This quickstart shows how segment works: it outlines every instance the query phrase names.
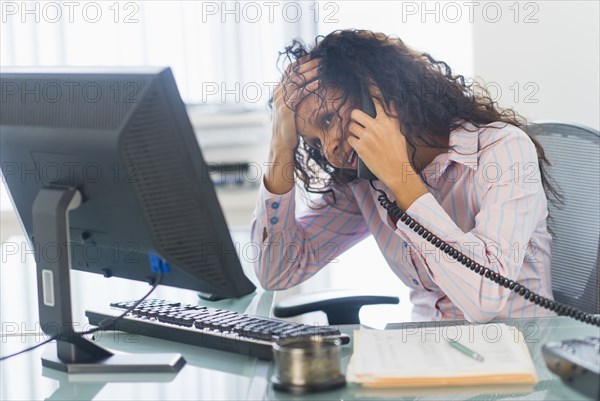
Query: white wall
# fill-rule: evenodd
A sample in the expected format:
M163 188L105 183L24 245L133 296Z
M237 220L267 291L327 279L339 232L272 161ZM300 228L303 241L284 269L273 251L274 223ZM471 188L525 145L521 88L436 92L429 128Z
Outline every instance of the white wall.
M426 1L358 1L318 2L319 34L326 34L336 29L347 28L364 28L397 35L411 47L428 52L434 57L445 61L458 73L475 78L488 84L493 97L504 107L511 107L531 120L557 120L579 123L598 129L600 125L600 65L600 30L599 25L600 1L553 1Z
M437 1L426 4L420 1L321 1L317 3L320 8L318 30L319 34L325 35L337 29L366 29L400 37L410 47L431 54L434 58L445 61L457 72L464 75L472 75L473 69L472 27L467 17L451 22L456 19L447 6L457 2Z
M491 11L487 22L484 18L476 18L473 26L474 54L474 73L488 82L494 82L493 87L499 87L502 92L499 98L501 105L513 107L527 118L535 120L554 120L579 123L598 129L600 124L599 112L600 74L599 60L600 48L599 15L600 1L537 1L519 3L519 13L515 23L515 9L508 9L514 2L499 2L502 6L503 16L498 23L488 22L494 19ZM517 95L517 85L520 90Z

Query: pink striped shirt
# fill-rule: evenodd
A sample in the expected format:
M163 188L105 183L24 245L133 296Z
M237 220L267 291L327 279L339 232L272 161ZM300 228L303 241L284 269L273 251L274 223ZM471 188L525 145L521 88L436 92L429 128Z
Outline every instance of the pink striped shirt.
M359 179L349 184L345 195L335 188L337 204L295 215L295 188L283 195L272 194L262 185L253 217L251 234L253 243L260 244L260 255L255 264L256 273L263 287L270 290L285 289L307 280L329 262L367 236L372 234L390 267L400 280L411 289L412 317L414 321L461 319L476 322L486 322L495 318L545 316L551 313L491 281L471 271L423 239L400 221L395 226L377 200L377 194L366 180ZM426 228L482 265L522 284L537 294L552 299L550 275L550 252L551 238L547 229L547 200L542 186L535 147L526 134L515 126L493 123L472 133L460 127L450 134L449 142L453 149L436 157L424 170L429 192L415 201L406 212ZM392 192L379 181L374 184L393 198ZM320 198L316 202L324 205L324 199Z

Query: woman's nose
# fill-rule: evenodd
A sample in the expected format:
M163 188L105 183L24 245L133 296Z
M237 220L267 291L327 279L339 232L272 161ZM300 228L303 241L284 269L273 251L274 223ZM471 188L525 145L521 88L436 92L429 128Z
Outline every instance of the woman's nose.
M329 163L336 167L342 167L343 162L340 157L339 150L339 145L338 141L330 141L326 143L323 150L325 158L329 161Z

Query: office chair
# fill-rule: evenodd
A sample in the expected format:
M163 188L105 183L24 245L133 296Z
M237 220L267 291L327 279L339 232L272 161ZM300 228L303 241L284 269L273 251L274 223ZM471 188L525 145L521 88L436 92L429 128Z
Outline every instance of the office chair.
M553 122L542 122L529 125L525 129L540 142L543 147L547 158L552 165L548 170L550 177L563 194L564 204L559 208L552 203L548 204L550 219L547 224L553 234L552 255L552 288L555 300L591 313L600 313L600 299L598 292L600 282L598 264L600 257L600 138L598 130L576 125ZM274 316L285 318L316 311L325 311L330 325L343 324L359 324L358 312L363 305L380 304L397 304L400 300L396 297L376 296L354 292L340 291L296 295L283 300L274 307Z
M280 301L274 308L273 312L276 317L283 318L292 317L311 312L322 311L326 314L329 325L356 324L360 324L359 313L361 306L379 304L399 304L399 298L395 296L374 295L352 290L334 290L301 294L292 296Z
M549 217L548 226L553 236L551 273L552 281L552 288L555 300L590 313L600 313L600 300L599 295L600 273L598 266L600 254L600 134L598 130L582 126L555 122L540 122L528 126L527 131L540 142L551 165L548 171L553 182L557 184L563 195L564 203L561 207L548 203Z

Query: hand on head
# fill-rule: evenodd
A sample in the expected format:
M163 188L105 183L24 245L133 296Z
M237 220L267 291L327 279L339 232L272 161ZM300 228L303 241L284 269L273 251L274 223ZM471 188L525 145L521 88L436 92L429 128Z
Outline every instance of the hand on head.
M280 82L275 89L273 96L273 109L272 113L273 129L273 139L276 143L276 145L292 151L295 149L298 143L298 134L295 121L296 113L299 104L307 95L316 91L318 84L316 79L318 71L318 59L309 60L306 56L288 66Z

